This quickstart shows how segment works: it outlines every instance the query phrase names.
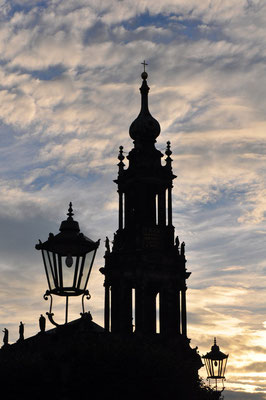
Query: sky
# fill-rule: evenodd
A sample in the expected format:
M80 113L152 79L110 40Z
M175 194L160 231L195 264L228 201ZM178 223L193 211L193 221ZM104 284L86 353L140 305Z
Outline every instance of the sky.
M25 337L37 334L39 314L47 312L49 305L43 298L47 286L40 253L34 249L39 239L45 242L50 232L57 233L71 201L82 232L92 239L101 241L89 284L91 299L86 304L96 322L103 325L103 276L98 271L104 264L104 242L106 235L111 239L118 226L116 180L118 147L123 144L126 155L131 150L132 142L128 133L129 126L139 113L142 63L146 59L150 90L149 101L151 114L160 122L161 130L156 146L164 153L167 140L171 141L174 173L178 176L174 183L173 206L173 222L180 240L186 243L187 269L192 273L187 283L188 336L201 355L209 351L215 336L222 351L229 354L225 395L225 400L266 400L266 170L266 1L260 0L68 0L61 1L0 0L0 245L0 329L9 328L10 342L17 341L19 321L25 322ZM70 318L78 318L80 310L80 299L70 300ZM64 320L63 303L55 299L55 319L60 322ZM202 367L199 374L206 379L206 373Z

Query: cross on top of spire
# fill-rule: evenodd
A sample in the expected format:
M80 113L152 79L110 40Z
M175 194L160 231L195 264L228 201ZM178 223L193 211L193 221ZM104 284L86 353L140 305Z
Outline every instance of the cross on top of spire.
M148 65L145 60L141 63L144 67L144 70L141 75L142 79L145 80L148 78L148 75L145 69L146 66Z
M149 64L145 62L145 60L141 63L144 67L144 71L142 72L146 72L145 67Z

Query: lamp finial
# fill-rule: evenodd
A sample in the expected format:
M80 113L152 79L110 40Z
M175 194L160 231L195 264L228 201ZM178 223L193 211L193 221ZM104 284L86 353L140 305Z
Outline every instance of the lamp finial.
M74 215L72 206L72 202L70 202L69 205L68 211L67 216L68 214L68 219L72 219L73 215Z

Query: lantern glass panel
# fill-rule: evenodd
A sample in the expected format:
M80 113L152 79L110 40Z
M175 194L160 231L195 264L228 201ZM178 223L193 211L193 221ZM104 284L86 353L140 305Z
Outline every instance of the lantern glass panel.
M78 280L79 270L81 265L82 259L82 257L78 256L76 258L75 264L75 268L73 280L73 287L76 288L77 288L77 284Z
M62 288L63 286L63 276L62 263L62 259L60 255L59 254L55 254L57 263L57 268L58 280L58 284L59 288Z
M205 359L205 363L207 371L208 378L212 376L213 376L212 360L208 359Z
M220 361L218 360L212 360L213 368L213 374L216 378L217 377L221 374L219 374L220 366Z
M225 371L227 362L227 358L224 359L219 362L221 363L220 366L220 370L221 376L225 377L223 376L225 376Z
M82 290L85 290L87 285L88 277L88 275L90 271L91 264L93 260L95 252L96 251L92 251L82 257L81 258L81 263L79 271L79 275L77 283L78 288Z
M54 253L50 253L51 262L53 267L54 274L55 280L55 284L57 288L59 285L59 280L58 263L56 258L56 254Z
M226 359L217 360L213 359L205 359L205 363L207 371L208 377L209 378L223 378L224 376L226 363Z
M75 271L76 259L76 257L70 255L66 255L68 256L61 257L62 269L62 287L67 288L73 288Z
M48 281L48 287L49 285L51 290L55 289L58 285L54 269L53 261L53 257L52 253L44 249L43 254L45 265Z

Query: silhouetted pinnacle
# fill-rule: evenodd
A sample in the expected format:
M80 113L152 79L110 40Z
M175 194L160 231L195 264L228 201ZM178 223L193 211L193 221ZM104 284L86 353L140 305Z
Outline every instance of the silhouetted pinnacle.
M165 153L168 157L171 156L172 152L171 149L171 145L170 141L167 141L167 147Z
M123 146L120 146L119 149L118 159L119 161L118 165L119 169L119 173L121 173L122 172L125 165L123 162L124 158L125 158L123 154Z
M124 158L123 151L123 146L120 146L119 148L119 152L118 159L121 161L123 161L125 157Z
M173 161L170 156L171 156L172 153L171 148L171 144L169 140L167 143L167 147L165 153L167 157L166 158L166 164L167 168L171 169L172 168L171 165L172 161Z

